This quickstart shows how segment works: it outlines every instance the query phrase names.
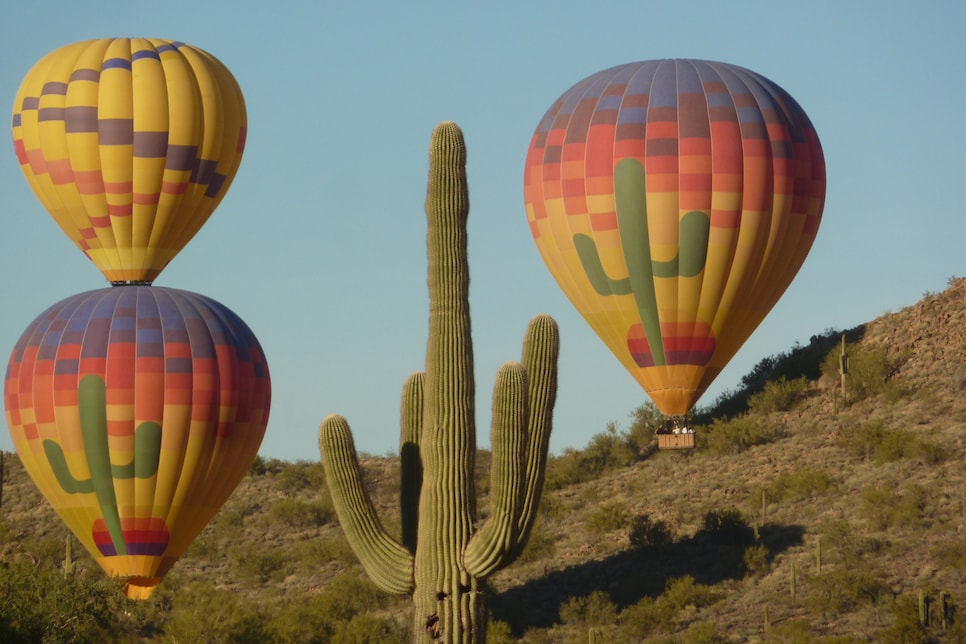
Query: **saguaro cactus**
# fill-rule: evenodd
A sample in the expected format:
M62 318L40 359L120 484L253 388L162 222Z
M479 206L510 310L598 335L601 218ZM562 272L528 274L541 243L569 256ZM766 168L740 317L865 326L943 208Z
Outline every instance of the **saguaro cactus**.
M505 362L498 371L493 398L491 486L490 512L484 523L478 524L474 470L476 450L473 359L469 312L466 225L469 207L465 168L466 154L462 131L452 122L438 124L431 139L429 181L426 204L430 313L425 372L412 374L404 384L401 409L401 538L397 540L382 527L363 484L348 422L338 414L326 417L320 426L319 443L327 484L346 537L372 580L386 592L412 595L415 608L414 641L484 642L487 616L484 579L519 556L530 534L542 491L555 395L559 333L554 319L541 314L529 322L521 362Z

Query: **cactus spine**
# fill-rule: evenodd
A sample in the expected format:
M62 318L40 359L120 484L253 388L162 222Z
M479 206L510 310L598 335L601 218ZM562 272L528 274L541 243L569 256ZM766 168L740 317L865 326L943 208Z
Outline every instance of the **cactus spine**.
M525 338L522 361L505 363L499 368L494 389L491 437L491 505L488 520L477 526L474 472L476 446L473 359L469 312L466 225L469 207L465 169L466 153L462 133L455 123L438 124L432 135L426 208L430 313L425 372L412 374L404 385L401 408L401 488L402 538L396 541L381 525L363 484L349 426L340 415L327 416L320 425L320 449L327 482L345 535L373 582L385 591L412 595L415 607L413 636L416 641L485 642L487 613L483 579L511 562L522 552L533 525L543 485L556 387L556 374L559 337L555 321L544 314L531 319Z

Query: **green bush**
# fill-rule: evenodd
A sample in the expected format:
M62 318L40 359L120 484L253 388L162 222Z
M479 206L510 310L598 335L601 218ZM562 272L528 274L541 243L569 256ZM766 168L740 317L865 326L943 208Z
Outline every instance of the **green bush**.
M846 393L853 402L875 396L882 396L886 401L895 402L907 393L901 382L893 376L898 364L889 357L884 347L877 345L852 344L847 347L849 363L846 379ZM822 364L822 374L837 381L840 379L840 348L836 347L828 353Z
M162 626L166 640L177 642L274 642L268 623L268 615L258 603L244 598L238 593L225 589L218 588L207 582L196 582L179 587L177 592L171 594L171 612Z
M881 581L874 577L870 571L861 565L856 565L838 569L808 578L810 591L805 602L814 609L839 613L846 613L854 611L864 605L875 605L891 595L887 586Z
M669 632L677 627L677 619L681 612L690 607L698 609L708 606L717 601L717 596L710 587L696 583L693 577L686 576L678 578L670 579L667 583L664 593L656 599L647 596L622 610L620 614L621 631L627 641L639 641L658 632Z
M123 641L133 636L136 625L130 621L137 608L124 617L126 601L117 585L97 570L80 574L65 580L61 572L52 566L38 566L25 560L0 563L0 642L104 642Z
M767 499L779 501L795 501L812 498L833 491L835 487L835 483L829 475L823 471L813 468L805 467L798 470L783 473L773 482L764 488Z
M587 519L585 526L591 534L598 534L611 532L625 528L628 524L630 520L630 514L625 503L619 502L609 502L601 505L591 512Z
M714 536L716 541L726 544L747 545L755 542L755 530L745 519L740 511L734 507L719 511L714 509L706 513L703 520L703 531Z
M946 452L942 447L917 433L907 430L887 428L882 420L874 420L858 426L854 431L846 432L838 442L850 455L870 460L879 465L904 459L917 459L929 465L935 465L946 459Z
M913 528L919 525L922 519L925 506L926 497L925 490L919 485L907 484L898 489L886 489L870 486L863 489L861 495L862 502L861 515L868 520L871 527L876 530L885 530L896 526Z
M671 527L663 520L652 520L648 514L638 516L632 520L630 528L629 538L631 545L637 548L662 548L674 542L674 533Z
M265 583L271 581L282 581L289 573L289 563L287 554L272 546L263 544L248 543L243 546L231 549L230 556L234 561L234 566L239 577L258 583Z
M590 595L579 597L571 597L560 607L560 619L563 624L570 626L608 626L617 622L617 607L605 591L595 590Z
M552 533L547 528L546 521L539 515L532 529L524 549L516 561L521 564L540 560L552 559L555 549L555 540Z
M287 601L283 603L279 612L272 617L268 626L276 642L384 642L405 641L406 637L398 624L390 618L379 618L376 613L385 606L388 596L381 592L368 580L354 574L344 574L332 580L322 592L304 595L297 601Z
M808 395L810 381L804 376L790 380L782 376L777 380L767 382L764 386L763 390L751 396L748 403L751 411L757 413L765 413L787 411L791 409Z
M698 440L708 451L718 454L735 454L740 453L754 446L774 442L783 436L781 428L769 423L765 420L755 416L744 415L728 420L716 420L702 431L698 431Z
M308 502L291 498L280 500L271 506L269 513L270 520L275 523L281 523L290 527L296 528L315 527L324 525L335 519L335 511L330 499L319 500Z
M293 494L305 490L325 490L325 475L320 461L297 461L293 463L280 463L275 475L279 488L286 493Z
M885 548L885 543L879 538L856 534L851 525L845 520L823 521L818 528L823 548L823 556L826 561L838 561L845 565L851 566L860 563L870 556L880 552Z
M764 575L770 570L770 554L768 550L764 545L759 543L745 549L743 553L743 562L746 573L759 577Z

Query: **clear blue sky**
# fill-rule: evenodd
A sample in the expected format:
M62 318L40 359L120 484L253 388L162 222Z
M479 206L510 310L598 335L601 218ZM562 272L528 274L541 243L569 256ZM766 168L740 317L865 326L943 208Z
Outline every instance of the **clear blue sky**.
M288 460L317 459L317 425L324 416L335 411L349 418L359 449L379 454L397 451L399 396L406 375L423 367L428 311L424 205L429 133L438 121L455 120L464 130L469 152L471 301L477 373L478 435L488 445L490 395L497 366L519 356L526 322L537 312L551 313L561 326L560 386L551 448L580 447L612 421L624 428L646 395L576 313L544 267L527 228L522 196L522 167L532 131L549 105L576 81L614 64L658 58L704 58L737 64L764 74L788 90L810 115L825 148L829 189L823 223L810 256L790 289L700 402L734 387L756 362L828 328L846 328L909 305L966 272L964 207L966 123L966 4L960 0L885 1L577 2L276 2L180 0L128 2L17 2L6 6L0 30L5 47L0 62L0 105L9 110L22 77L39 58L63 44L96 37L146 36L181 40L211 51L231 68L246 95L250 129L244 161L230 192L207 224L155 283L212 296L237 312L255 331L267 354L273 378L273 408L261 454ZM103 277L63 235L32 194L17 165L8 133L6 153L0 153L3 234L0 238L0 350L4 358L32 319L49 306L74 293L108 286ZM12 449L8 432L2 431L0 449Z

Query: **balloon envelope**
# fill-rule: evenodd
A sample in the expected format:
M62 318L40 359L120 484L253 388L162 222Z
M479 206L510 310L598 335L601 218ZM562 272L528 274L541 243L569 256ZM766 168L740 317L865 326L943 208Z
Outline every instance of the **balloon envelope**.
M240 318L215 300L189 292L151 286L120 286L74 295L47 309L26 329L11 354L5 379L5 407L13 443L28 473L49 502L95 559L110 575L126 579L130 597L145 599L232 492L254 460L266 428L271 401L268 367L256 338Z
M227 68L207 52L183 43L156 39L98 39L67 45L45 56L26 74L15 100L12 122L14 148L21 167L33 191L64 232L112 282L151 282L195 234L224 196L240 163L247 131L246 109L240 88Z
M760 75L734 65L700 60L656 60L622 65L593 74L564 93L542 118L531 140L525 165L524 194L531 233L552 275L580 313L666 415L685 414L775 304L801 266L816 236L824 204L826 179L823 153L816 132L803 110L783 89Z

